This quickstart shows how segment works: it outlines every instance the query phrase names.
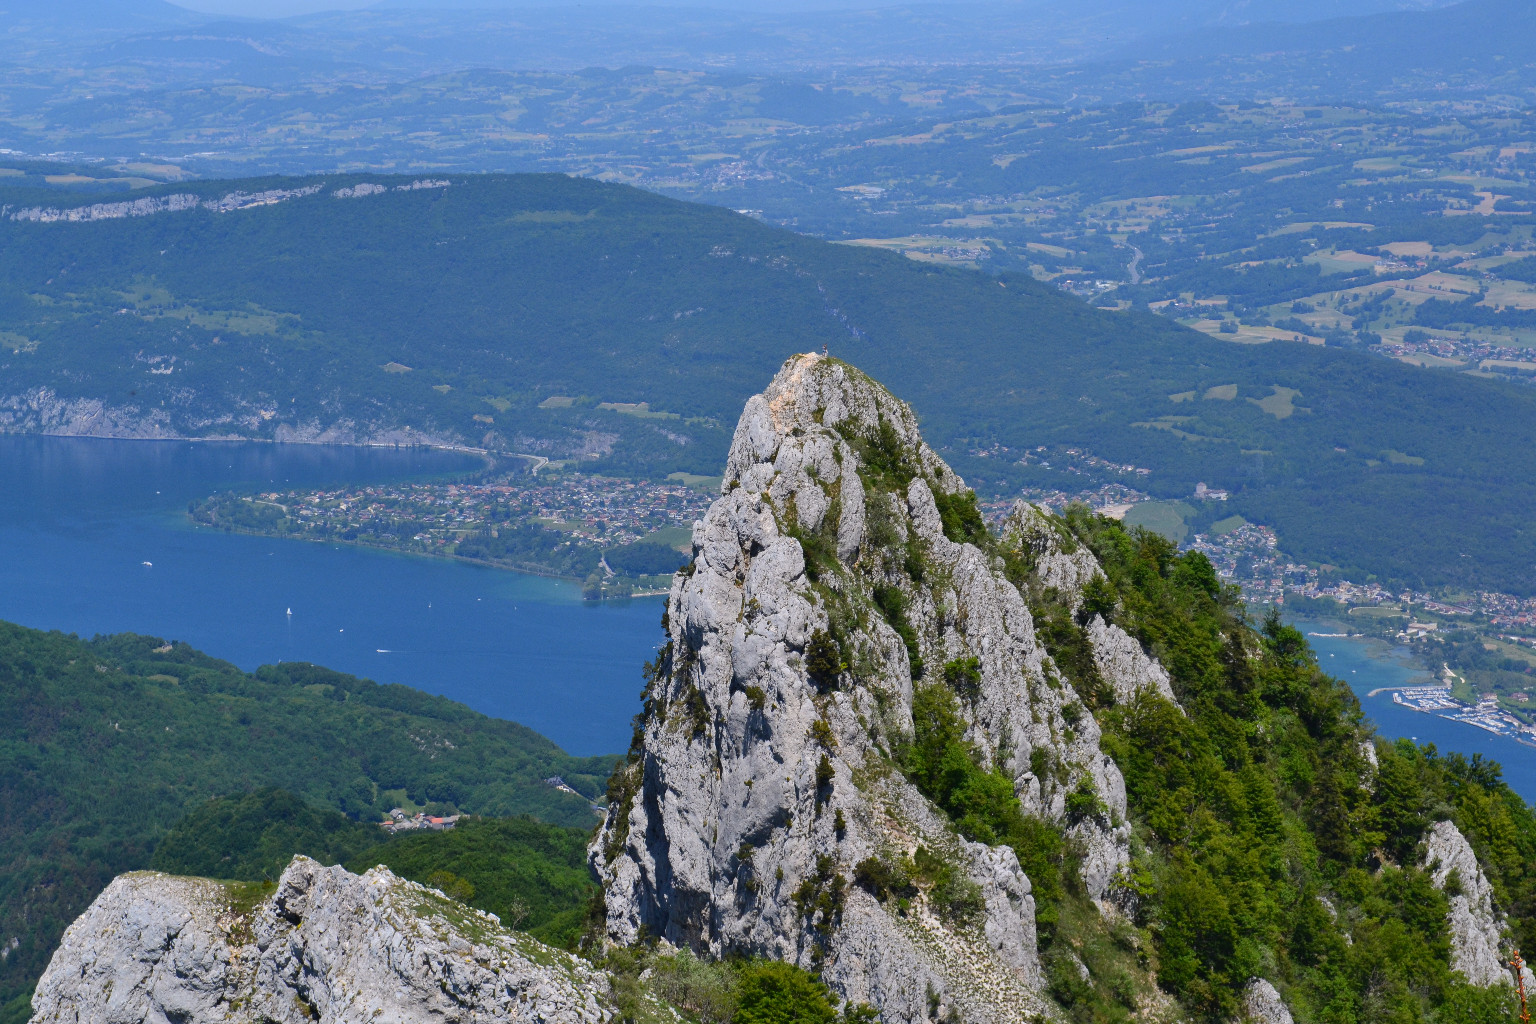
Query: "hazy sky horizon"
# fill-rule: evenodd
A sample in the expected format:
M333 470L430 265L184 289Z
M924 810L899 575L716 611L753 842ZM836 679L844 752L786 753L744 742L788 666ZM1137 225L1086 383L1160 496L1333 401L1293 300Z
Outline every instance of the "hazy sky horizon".
M375 0L259 0L181 0L175 5L201 13L262 18L278 18L334 10L354 10L370 6Z
M356 10L376 5L379 0L170 0L178 6L201 13L256 18L278 18L329 11ZM590 6L656 6L699 7L743 11L795 11L853 9L890 6L914 0L590 0ZM570 6L557 0L395 0L387 6L429 8L502 8ZM915 0L921 3L943 2L943 0Z
M577 0L588 6L656 6L660 8L712 8L724 11L842 11L864 8L887 8L905 3L945 3L945 0ZM322 11L356 11L378 5L379 0L168 0L175 5L204 14L220 14L251 18L285 18L300 14L317 14ZM571 5L571 0L427 0L389 0L391 8L553 8Z

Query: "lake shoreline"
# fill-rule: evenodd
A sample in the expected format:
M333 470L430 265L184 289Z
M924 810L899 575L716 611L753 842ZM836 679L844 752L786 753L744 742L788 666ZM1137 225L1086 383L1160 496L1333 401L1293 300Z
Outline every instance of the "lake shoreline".
M475 455L413 446L209 443L125 445L114 439L12 434L0 438L0 540L8 554L0 563L0 620L83 636L133 633L178 641L249 671L281 661L300 661L457 700L486 715L523 724L577 757L625 749L643 684L640 669L661 643L654 599L582 601L580 581L455 558L385 557L413 553L348 542L285 544L273 537L202 527L187 518L187 506L219 491L354 487L479 471Z
M196 520L184 512L182 518L186 525L199 530L276 540L293 540L322 545L329 544L369 550L435 561L456 562L531 576L568 582L581 583L585 578L455 554L413 551L355 540L272 533L235 527L213 526ZM657 590L633 591L627 598L613 598L586 602L594 605L630 599L667 596L671 590Z
M1431 671L1418 663L1403 646L1370 636L1332 636L1340 624L1330 619L1286 618L1287 623L1305 634L1321 670L1349 687L1379 742L1409 741L1421 745L1433 745L1442 756L1455 753L1468 757L1479 755L1499 763L1511 788L1529 802L1536 802L1536 749L1516 737L1489 730L1467 720L1438 715L1392 699L1400 691L1441 686Z
M537 464L531 472L535 473L551 461L548 457L520 453L502 452L455 442L443 441L416 441L319 440L229 436L146 436L122 434L80 433L59 433L44 431L0 431L0 436L22 438L29 437L126 442L217 444L239 445L246 444L311 446L340 448L437 451L478 456L488 461L499 459L521 459Z

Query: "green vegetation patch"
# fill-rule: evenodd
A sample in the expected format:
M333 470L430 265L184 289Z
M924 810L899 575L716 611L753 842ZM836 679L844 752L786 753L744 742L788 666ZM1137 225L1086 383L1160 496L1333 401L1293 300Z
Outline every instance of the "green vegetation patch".
M553 826L527 817L504 819L465 819L449 831L404 833L353 857L346 867L359 874L380 863L398 875L435 888L454 900L497 915L506 927L522 930L544 942L563 948L574 948L582 933L585 908L596 892L585 859L590 830Z
M197 864L205 874L266 877L284 837L326 857L342 856L361 827L357 819L342 826L335 813L376 822L390 806L386 792L402 788L418 803L489 815L531 814L547 821L588 829L593 818L588 799L600 795L613 758L572 758L526 727L487 717L449 700L300 663L267 666L251 674L180 644L135 635L103 636L92 641L0 623L0 804L10 809L0 822L0 921L27 921L16 948L0 963L0 1003L13 999L39 976L64 929L117 874L148 867L162 839L175 830L162 864ZM241 795L265 787L282 787L318 810L311 814L271 803L279 819L262 826L247 819L266 797L241 804ZM201 809L208 842L177 823ZM556 774L587 797L560 793L541 781ZM217 850L211 837L254 844L253 849ZM238 814L227 805L209 811L209 798L233 796ZM174 676L178 685L151 680L149 676Z
M956 830L965 838L991 845L1004 844L1013 847L1034 887L1038 930L1049 940L1056 918L1056 903L1064 896L1060 861L1064 852L1063 840L1055 827L1022 813L1010 779L1000 771L984 767L976 751L965 740L958 700L952 690L940 684L915 687L913 700L914 738L909 748L898 751L898 759L911 782L953 820ZM889 891L900 894L914 875L925 880L929 898L939 915L963 927L981 915L980 892L974 892L930 853L908 867L861 865L855 879L880 897Z
M285 790L269 787L238 796L213 799L178 822L160 840L149 867L166 873L253 882L276 879L296 854L302 853L326 865L339 863L379 843L384 835L377 823L353 820L335 810L312 806Z
M718 493L723 478L719 476L712 476L682 472L674 472L667 475L666 480L678 482L706 493Z
M1140 502L1127 511L1124 519L1125 527L1142 527L1180 544L1187 536L1189 531L1187 521L1195 515L1195 508L1182 501Z
M1421 466L1425 465L1425 459L1421 457L1407 454L1403 452L1391 449L1385 449L1380 452L1382 459L1394 465L1415 466Z
M702 960L687 950L664 954L643 946L608 950L600 962L613 979L613 994L620 1020L637 1024L666 1024L679 1018L699 1024L860 1024L876 1024L878 1016L867 1004L842 1004L818 977L790 963L758 959Z
M1271 386L1271 394L1262 399L1248 399L1248 401L1257 406L1266 413L1280 420L1287 419L1298 411L1305 412L1309 410L1295 406L1294 401L1302 394L1299 390L1278 386Z
M1233 515L1216 521L1211 527L1211 535L1220 536L1232 532L1248 524L1247 520L1240 515Z
M597 409L615 412L644 419L682 419L679 414L669 412L652 410L647 402L629 403L605 402L597 404Z

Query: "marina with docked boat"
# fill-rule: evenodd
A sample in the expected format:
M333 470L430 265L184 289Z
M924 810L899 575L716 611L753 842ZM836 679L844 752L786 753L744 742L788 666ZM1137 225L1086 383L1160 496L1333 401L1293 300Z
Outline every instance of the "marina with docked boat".
M1529 746L1536 746L1536 727L1523 721L1512 711L1502 706L1497 695L1490 693L1481 694L1477 704L1468 704L1453 697L1451 686L1420 686L1391 688L1393 702L1405 708L1465 723Z

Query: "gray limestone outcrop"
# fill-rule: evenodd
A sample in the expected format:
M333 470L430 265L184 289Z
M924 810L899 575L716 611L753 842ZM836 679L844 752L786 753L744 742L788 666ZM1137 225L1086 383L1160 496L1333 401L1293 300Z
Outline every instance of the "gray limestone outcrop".
M1081 609L1087 584L1104 573L1094 556L1058 522L1035 506L1021 501L1017 503L1003 527L1004 541L1029 552L1034 568L1034 583L1043 590L1054 590L1074 614ZM1117 702L1129 702L1146 690L1176 704L1167 671L1141 648L1140 643L1118 626L1105 621L1103 615L1095 613L1085 627L1099 673L1113 690Z
M1103 573L1095 557L1056 520L1034 505L1021 501L1016 504L1003 528L1004 535L1007 540L1028 550L1035 567L1035 577L1039 586L1059 592L1074 613L1081 604L1084 589L1091 580Z
M1423 841L1423 862L1435 886L1450 893L1447 919L1451 938L1451 966L1475 985L1514 984L1502 953L1503 921L1494 909L1492 889L1468 841L1451 821L1441 821L1434 824Z
M1250 1024L1293 1024L1292 1016L1273 984L1263 978L1253 978L1243 992L1243 1019Z
M1117 702L1130 702L1141 692L1149 691L1171 702L1175 701L1169 675L1162 665L1148 655L1137 641L1118 626L1104 622L1103 616L1095 614L1086 627L1097 667L1102 677L1111 685Z
M564 1024L595 1024L612 1018L607 979L582 961L501 926L498 920L377 867L360 876L298 856L263 900L254 886L142 872L116 878L68 930L35 992L33 1024L211 1024L217 1022L304 1024L537 1021Z
M674 579L666 615L669 641L647 690L641 742L588 855L604 886L609 938L625 944L644 934L711 956L737 952L780 958L818 969L842 998L878 1006L887 1022L927 1020L932 1002L970 1022L1018 1020L1043 1008L1031 885L1011 849L968 842L897 769L894 754L913 734L914 689L941 681L954 690L969 742L983 761L1011 778L1025 812L1056 823L1081 844L1084 886L1095 899L1109 897L1128 858L1125 784L1118 768L1100 748L1097 722L1039 641L1024 588L1009 579L1001 557L951 537L965 485L923 441L910 409L850 366L815 355L790 359L765 392L748 401L734 436L720 496L694 530L692 564ZM1077 593L1100 568L1085 549L1053 539L1058 526L1027 505L1012 516L1019 531L1046 532L1032 560L1038 586ZM951 865L972 895L961 915L925 887L900 900L869 880L869 866L911 864L921 857ZM1117 694L1150 685L1167 695L1167 676L1125 635L1134 652L1102 627L1105 666ZM1068 814L1068 796L1087 792L1096 799L1095 812Z

